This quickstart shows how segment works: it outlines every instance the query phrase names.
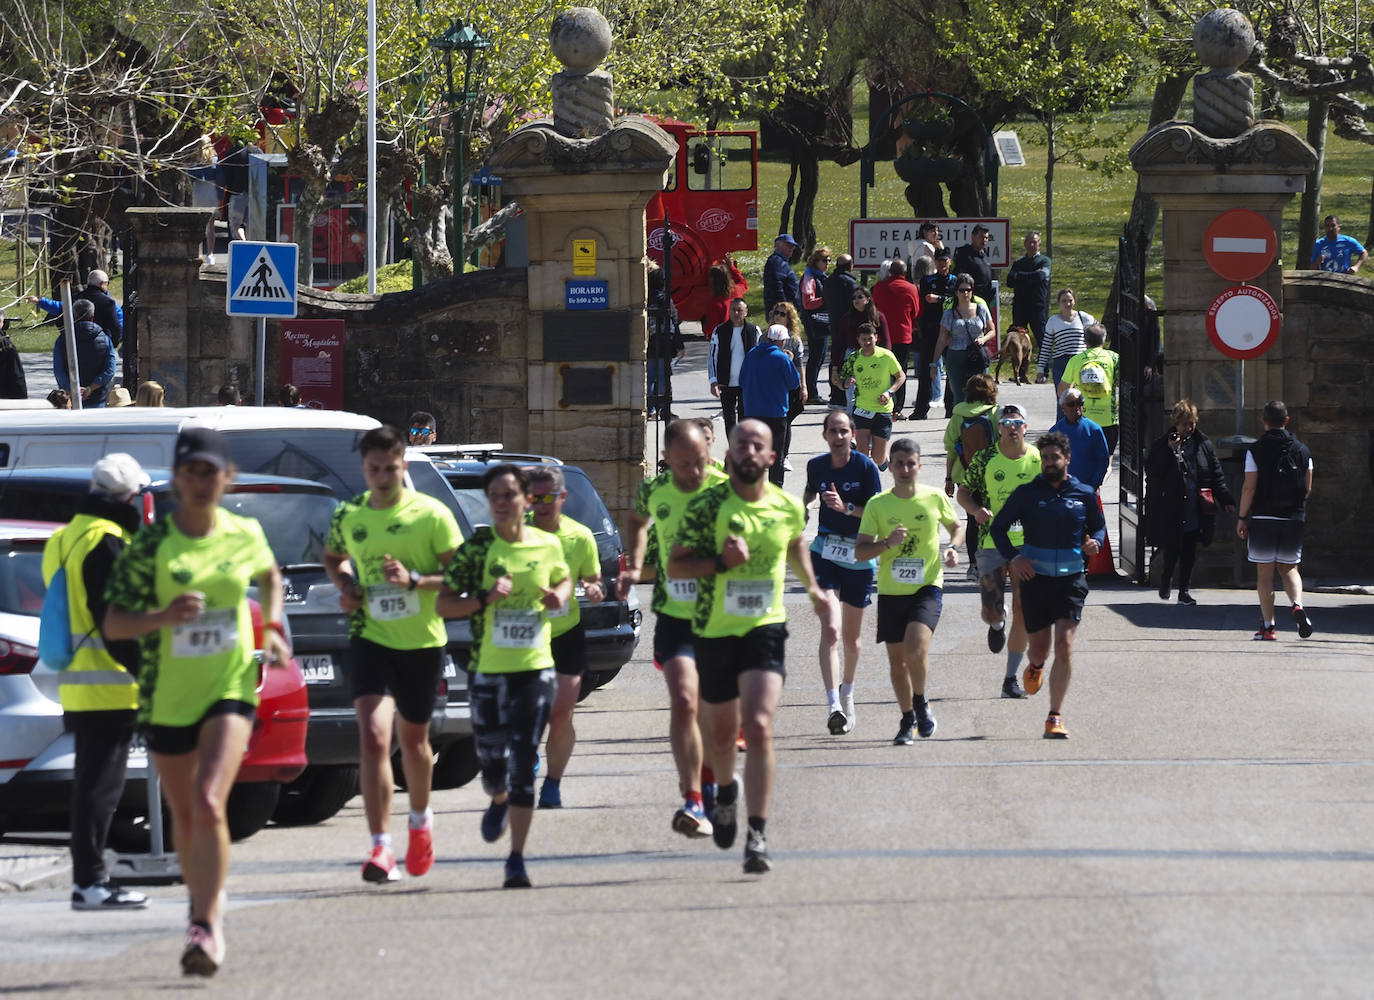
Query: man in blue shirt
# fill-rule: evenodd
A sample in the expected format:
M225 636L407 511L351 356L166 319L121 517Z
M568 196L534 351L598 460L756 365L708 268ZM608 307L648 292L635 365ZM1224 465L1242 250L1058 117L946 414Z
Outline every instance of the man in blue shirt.
M109 385L116 372L116 354L105 332L94 320L95 306L89 299L76 299L73 304L78 385L70 385L67 361L65 334L59 334L54 343L52 358L54 376L59 387L74 396L79 392L84 407L105 407Z
M772 307L779 302L790 302L797 310L798 314L802 314L799 281L791 265L792 255L798 244L790 234L784 233L775 238L774 250L765 263L763 277L764 315L771 314Z
M1310 266L1314 269L1318 269L1336 273L1356 274L1368 255L1367 250L1356 240L1340 233L1341 223L1336 215L1328 215L1324 220L1325 238L1315 241Z
M745 356L740 373L743 417L760 419L770 427L775 442L783 442L789 407L789 393L802 385L801 375L782 345L788 342L790 334L786 327L776 324L769 328L753 349ZM770 469L769 480L776 485L783 486L784 478L781 449L775 449L778 457Z
M1062 433L1068 438L1072 452L1069 468L1069 475L1099 492L1110 468L1110 453L1104 430L1099 424L1084 415L1084 396L1078 388L1070 387L1060 396L1060 406L1065 416L1052 426L1051 431Z

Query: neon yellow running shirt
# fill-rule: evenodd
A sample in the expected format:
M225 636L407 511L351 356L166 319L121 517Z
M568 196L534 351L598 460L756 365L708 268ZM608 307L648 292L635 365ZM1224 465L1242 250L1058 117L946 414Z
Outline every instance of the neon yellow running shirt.
M692 579L669 580L665 569L687 505L704 490L718 483L728 481L728 476L709 465L702 486L694 492L686 493L676 488L670 471L645 479L637 492L634 509L639 517L652 520L645 560L652 554L656 571L651 606L655 613L690 621L695 613L698 580Z
M914 497L902 498L889 490L875 496L866 504L859 530L859 535L868 535L878 540L886 539L899 524L906 527L907 533L902 545L885 550L879 554L878 591L879 595L910 595L927 586L942 587L943 575L939 537L940 526L957 524L953 503L941 490L917 483Z

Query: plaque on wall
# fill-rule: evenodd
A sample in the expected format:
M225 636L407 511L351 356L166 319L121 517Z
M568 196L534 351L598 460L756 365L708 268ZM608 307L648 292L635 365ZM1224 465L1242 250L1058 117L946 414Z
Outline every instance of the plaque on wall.
M543 314L543 360L549 362L604 361L622 362L630 359L631 312L624 310L548 311Z
M614 368L610 366L595 368L579 368L564 364L559 370L563 391L560 406L585 405L610 406L613 401L613 384Z

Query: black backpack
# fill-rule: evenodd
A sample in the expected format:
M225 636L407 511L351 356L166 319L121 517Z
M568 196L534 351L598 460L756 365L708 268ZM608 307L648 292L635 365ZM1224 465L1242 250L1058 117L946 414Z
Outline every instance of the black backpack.
M988 412L964 417L961 423L959 436L955 445L956 454L966 469L972 457L993 443L997 438Z
M1286 439L1274 465L1269 492L1270 506L1276 516L1288 516L1299 510L1305 502L1307 490L1307 465L1305 448L1290 434Z

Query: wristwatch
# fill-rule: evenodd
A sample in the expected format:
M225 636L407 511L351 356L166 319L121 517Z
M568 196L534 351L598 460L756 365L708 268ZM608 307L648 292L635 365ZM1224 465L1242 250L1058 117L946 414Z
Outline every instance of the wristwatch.
M417 570L411 569L409 576L409 589L413 591L417 588L421 580L421 575Z
M847 502L845 508L845 513L852 515L855 510L855 505L851 502Z

